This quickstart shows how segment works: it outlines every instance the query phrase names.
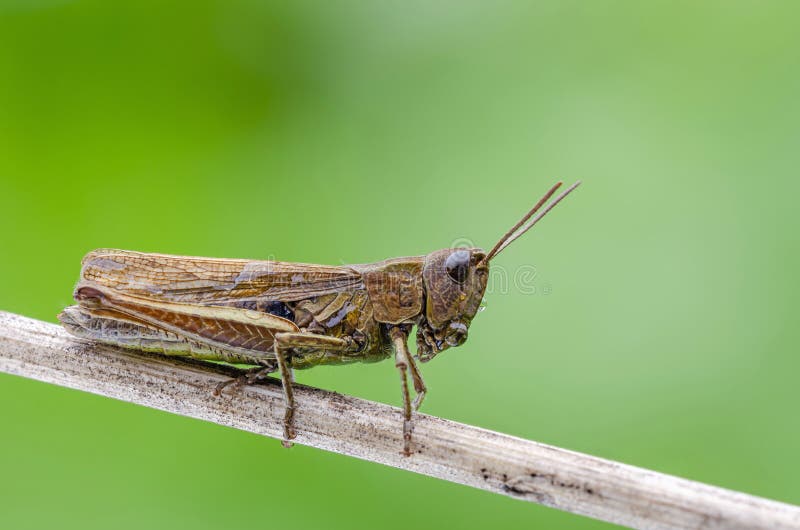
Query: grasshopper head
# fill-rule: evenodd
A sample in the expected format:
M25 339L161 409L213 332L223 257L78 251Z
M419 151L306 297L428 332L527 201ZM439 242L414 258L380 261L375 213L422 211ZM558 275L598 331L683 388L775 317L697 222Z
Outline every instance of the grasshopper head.
M424 317L419 320L417 334L418 358L425 363L441 351L452 346L459 346L466 341L469 325L480 307L487 285L489 262L511 243L531 228L557 204L581 183L576 182L547 205L537 216L533 216L552 196L562 183L558 182L503 236L488 253L478 248L455 248L439 250L426 256L423 268L423 280L426 293Z
M466 341L468 329L472 319L478 311L486 289L488 276L488 263L484 250L476 248L455 248L436 251L426 256L423 271L423 278L426 294L425 317L419 325L417 333L418 356L421 361L426 362L434 357L439 352L452 346L459 346Z

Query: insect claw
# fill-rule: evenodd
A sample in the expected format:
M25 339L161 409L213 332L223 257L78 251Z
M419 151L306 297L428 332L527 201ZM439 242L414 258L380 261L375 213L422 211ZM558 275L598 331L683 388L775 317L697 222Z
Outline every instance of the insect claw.
M229 379L221 382L217 385L212 393L215 397L219 397L222 394L223 390L229 386L234 386L236 390L238 390L245 386L254 384L263 379L270 373L275 372L275 368L273 365L256 367L249 370L241 376Z
M241 377L232 378L221 382L217 385L212 393L214 397L221 397L223 390L229 386L234 385L237 389L244 385L243 384L247 382L247 376L239 376Z

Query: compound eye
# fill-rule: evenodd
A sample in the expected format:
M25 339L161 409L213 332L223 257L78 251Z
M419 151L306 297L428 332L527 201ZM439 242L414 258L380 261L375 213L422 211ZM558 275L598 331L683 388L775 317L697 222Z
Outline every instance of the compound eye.
M468 273L470 261L470 252L466 250L459 250L450 254L445 261L445 269L452 280L460 284L466 280Z

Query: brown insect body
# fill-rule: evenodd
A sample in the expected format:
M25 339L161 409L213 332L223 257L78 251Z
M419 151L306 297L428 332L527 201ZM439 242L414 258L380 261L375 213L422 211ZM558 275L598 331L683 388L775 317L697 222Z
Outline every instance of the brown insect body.
M381 361L395 353L395 363L400 371L404 401L404 454L410 454L411 409L418 407L427 389L406 344L411 327L417 326L417 358L425 363L443 350L465 343L470 323L478 311L486 289L490 259L527 230L578 184L554 200L539 216L524 224L556 190L560 182L487 253L477 248L447 248L422 256L389 259L371 264L332 266L281 262L175 256L99 248L87 254L82 263L81 276L74 295L78 305L66 308L58 317L67 330L78 336L123 347L258 366L261 371L245 378L251 382L266 373L280 370L287 404L284 426L285 440L294 437L292 423L294 407L290 369L322 365ZM417 396L412 406L406 382L409 371Z
M293 348L290 363L293 368L307 368L322 364L383 361L392 354L389 325L417 325L419 350L428 357L456 343L446 341L444 333L452 321L456 330L469 323L476 312L486 286L487 267L483 267L477 282L457 282L444 273L447 256L470 253L474 262L486 255L478 249L446 249L423 256L390 259L370 264L334 267L270 261L231 260L142 253L111 249L99 249L87 254L82 263L81 281L76 288L76 298L82 305L70 307L62 319L72 332L87 338L138 349L154 350L169 355L184 355L217 360L226 347L244 346L234 340L248 336L240 331L230 339L219 333L219 321L226 322L224 314L200 320L196 315L176 320L181 304L240 309L261 312L293 323L298 331L340 338L352 344L347 350L327 350L317 347ZM220 360L256 365L271 357L268 344L263 352L252 343L243 345L253 351L225 357ZM103 336L93 333L92 326L68 320L76 311L103 323ZM140 338L145 343L121 342L119 334L109 335L111 329ZM197 342L204 339L217 343L218 350L199 348ZM181 335L181 331L201 334L196 341ZM152 308L154 301L171 305ZM296 331L287 325L284 331Z

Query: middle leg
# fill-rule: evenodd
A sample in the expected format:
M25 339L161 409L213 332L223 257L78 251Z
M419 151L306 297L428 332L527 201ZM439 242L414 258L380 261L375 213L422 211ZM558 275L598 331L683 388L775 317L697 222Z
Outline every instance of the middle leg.
M304 332L284 332L275 334L275 352L278 370L280 373L284 396L285 406L283 424L283 446L288 448L293 445L291 441L296 435L294 425L295 402L293 392L293 372L291 366L291 351L299 348L315 350L323 350L333 352L344 352L357 349L358 345L351 340Z

